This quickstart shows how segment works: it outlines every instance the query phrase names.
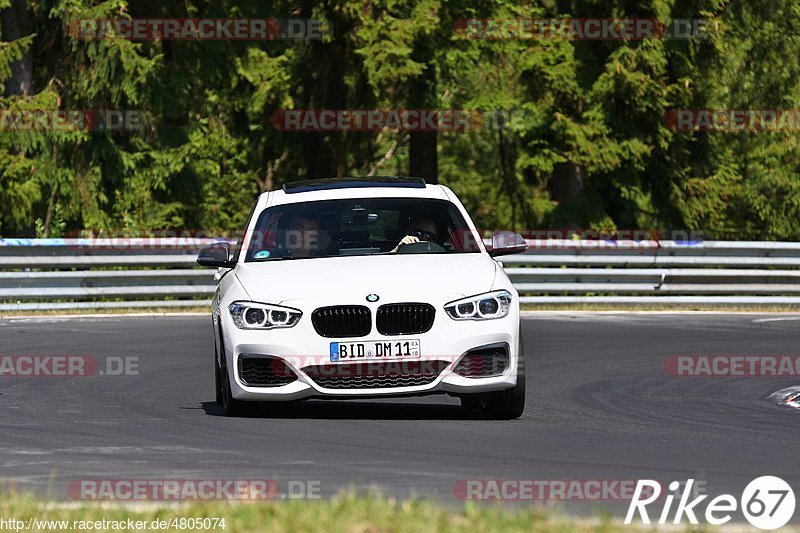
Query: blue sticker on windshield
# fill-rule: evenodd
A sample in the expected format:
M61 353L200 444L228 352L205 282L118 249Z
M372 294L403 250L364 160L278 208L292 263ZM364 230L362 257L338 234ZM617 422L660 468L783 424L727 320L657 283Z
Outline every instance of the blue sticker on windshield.
M270 256L270 252L266 250L262 250L255 253L253 257L255 258L253 259L264 259L269 257Z

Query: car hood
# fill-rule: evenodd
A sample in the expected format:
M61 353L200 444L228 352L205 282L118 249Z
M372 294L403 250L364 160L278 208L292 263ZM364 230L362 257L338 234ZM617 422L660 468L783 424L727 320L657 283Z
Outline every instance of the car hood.
M281 304L289 304L293 301L311 299L318 301L322 299L343 303L362 303L368 294L376 294L381 298L381 302L424 299L427 294L456 298L491 291L498 264L485 253L467 253L463 254L406 254L285 260L238 264L235 274L252 301Z

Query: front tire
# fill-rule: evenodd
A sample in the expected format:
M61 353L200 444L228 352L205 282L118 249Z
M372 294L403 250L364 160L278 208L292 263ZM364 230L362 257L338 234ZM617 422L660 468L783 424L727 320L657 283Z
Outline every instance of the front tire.
M524 355L522 336L520 331L519 342L517 373L517 382L515 386L509 389L490 393L466 395L460 398L462 407L471 410L481 410L487 418L498 420L507 420L519 418L524 413L526 391Z
M231 383L232 378L229 374L227 366L227 359L224 354L224 340L222 336L222 331L220 328L220 347L223 352L223 365L221 368L216 357L215 360L215 375L219 381L217 383L217 403L222 405L225 415L231 417L244 416L247 412L247 403L233 398L232 394Z
M483 409L485 405L485 399L483 399L478 395L465 395L460 397L461 405L464 409L470 410L474 410Z
M219 364L219 359L215 345L215 357L214 361L215 379L215 401L217 405L223 405L224 394L223 383L223 374Z
M509 420L518 418L523 414L525 405L525 396L526 386L525 382L524 361L520 355L520 360L517 371L517 383L513 388L491 393L488 398L487 403L484 409L486 413L490 418L500 420Z
M230 381L231 378L226 370L223 376L223 395L222 402L224 413L227 417L238 417L247 414L247 406L246 402L234 399L232 395L232 391Z

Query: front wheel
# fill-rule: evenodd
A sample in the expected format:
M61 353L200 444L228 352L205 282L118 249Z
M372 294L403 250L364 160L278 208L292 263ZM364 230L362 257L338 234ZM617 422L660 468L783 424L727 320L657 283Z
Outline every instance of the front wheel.
M517 373L517 384L512 388L495 392L460 396L462 408L473 410L481 410L489 419L506 420L519 418L524 411L526 389L524 355L521 333L520 333Z
M247 403L233 398L230 382L230 377L227 370L223 373L223 386L222 403L225 415L229 417L236 417L245 415L247 412Z
M230 381L231 377L227 368L227 359L224 355L224 341L222 337L222 332L220 329L220 346L223 351L222 366L219 365L219 359L215 358L215 376L217 384L217 403L222 405L225 415L229 417L233 417L245 415L247 411L247 403L233 398Z
M223 405L224 398L223 379L223 374L219 364L219 359L217 355L217 351L215 346L214 370L215 372L215 403L218 405Z
M466 395L460 397L462 407L469 410L481 410L489 419L502 420L518 419L524 411L525 403L525 387L524 364L520 364L518 368L517 383L513 388L489 393Z
M525 382L524 361L520 355L520 361L517 372L517 383L513 388L491 393L490 392L485 410L488 416L493 419L503 420L507 420L519 418L524 411L525 403L525 391L526 387Z

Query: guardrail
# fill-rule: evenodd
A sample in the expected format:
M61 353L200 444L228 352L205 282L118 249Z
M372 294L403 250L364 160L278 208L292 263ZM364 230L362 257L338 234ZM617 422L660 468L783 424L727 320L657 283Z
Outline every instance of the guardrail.
M198 267L195 260L200 249L222 239L198 238L153 239L0 239L0 311L174 307L209 306L216 286L215 271Z
M520 294L522 303L555 304L577 304L594 303L629 304L800 305L800 251L800 242L738 242L718 241L696 242L652 241L596 241L538 240L528 241L529 249L525 254L499 258Z
M529 242L528 253L499 258L526 304L571 304L604 303L617 304L800 305L800 242L751 242L595 241L538 240ZM207 306L216 286L215 271L196 267L195 258L201 248L222 239L0 239L0 311Z

